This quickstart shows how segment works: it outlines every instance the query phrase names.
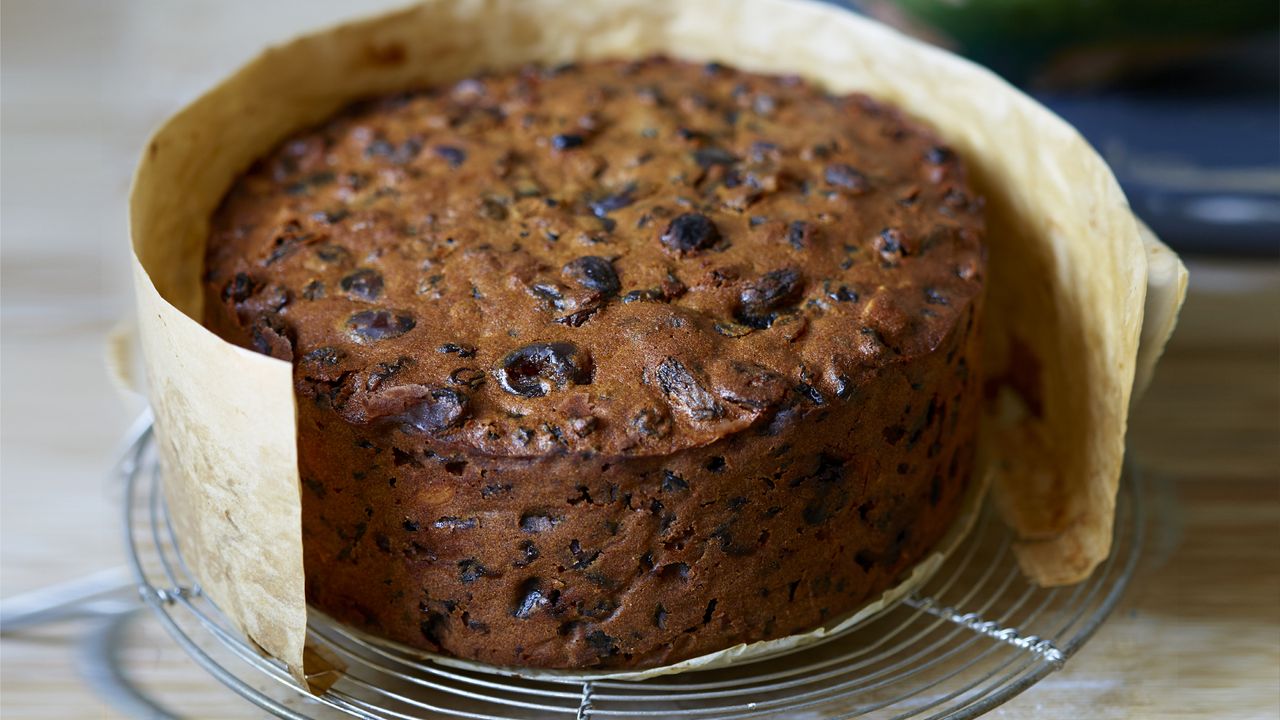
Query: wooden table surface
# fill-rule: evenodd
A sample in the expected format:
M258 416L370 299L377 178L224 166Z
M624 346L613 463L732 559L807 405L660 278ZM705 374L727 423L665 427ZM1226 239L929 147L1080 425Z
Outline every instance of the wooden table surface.
M125 199L129 175L148 130L260 47L300 29L297 16L317 25L352 13L345 2L278 3L231 0L117 2L5 0L0 25L0 172L0 369L0 598L123 563L118 517L119 487L106 479L119 438L140 407L114 390L101 360L105 334L131 307L125 249ZM1134 584L1110 622L1066 667L991 715L1012 718L1280 718L1280 264L1190 258L1192 290L1177 334L1132 422L1129 445L1151 482L1148 502L1154 526ZM0 715L7 719L122 717L89 690L78 673L74 641L87 631L83 621L43 627L0 641ZM206 719L260 715L192 664L152 621L140 624L127 652L129 668L169 706Z

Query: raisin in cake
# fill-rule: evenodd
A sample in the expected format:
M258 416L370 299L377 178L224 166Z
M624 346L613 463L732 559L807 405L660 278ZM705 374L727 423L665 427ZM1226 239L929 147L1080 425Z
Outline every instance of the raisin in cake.
M864 95L830 95L802 80L654 59L515 70L357 104L319 127L290 138L238 180L213 219L206 268L206 323L226 339L295 364L308 601L332 616L409 645L496 664L558 668L640 668L812 629L852 610L888 586L937 542L956 515L971 472L978 393L978 324L985 266L981 206L957 157L926 129Z

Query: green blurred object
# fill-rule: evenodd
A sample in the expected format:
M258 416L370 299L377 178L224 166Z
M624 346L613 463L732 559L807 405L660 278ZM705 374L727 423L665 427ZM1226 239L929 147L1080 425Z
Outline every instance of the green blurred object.
M1117 75L1190 55L1231 39L1280 29L1280 3L1275 0L1225 0L1217 3L1200 0L867 0L854 3L868 13L971 57L1017 82L1040 86L1088 86L1106 82Z

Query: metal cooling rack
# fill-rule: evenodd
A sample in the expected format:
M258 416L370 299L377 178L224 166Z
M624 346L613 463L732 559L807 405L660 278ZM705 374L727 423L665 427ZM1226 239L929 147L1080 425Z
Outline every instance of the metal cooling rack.
M1127 470L1118 495L1113 553L1085 583L1066 588L1040 589L1023 580L1012 553L1010 534L990 507L985 508L967 539L928 583L910 596L834 638L787 654L726 669L693 672L641 681L526 680L492 672L447 667L403 649L377 642L322 617L312 617L313 639L347 662L348 673L323 695L314 698L299 688L281 663L258 654L200 590L178 552L160 489L156 452L149 428L131 446L120 468L126 487L125 522L129 554L142 598L181 647L214 677L263 710L289 720L353 717L367 720L436 717L494 720L513 718L842 718L973 718L1003 703L1063 666L1091 636L1116 604L1134 571L1146 523L1134 474Z

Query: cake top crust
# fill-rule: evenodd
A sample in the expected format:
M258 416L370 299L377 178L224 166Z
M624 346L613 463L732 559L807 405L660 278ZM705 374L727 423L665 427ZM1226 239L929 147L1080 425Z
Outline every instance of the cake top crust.
M349 423L381 423L428 446L499 456L540 456L562 452L647 456L701 446L778 417L781 409L850 401L875 369L930 353L969 316L985 275L982 202L968 185L962 161L927 129L864 95L830 95L802 80L653 58L517 70L474 77L442 87L355 104L318 128L293 136L238 179L212 220L205 275L208 324L232 342L293 362L300 396L334 407Z

